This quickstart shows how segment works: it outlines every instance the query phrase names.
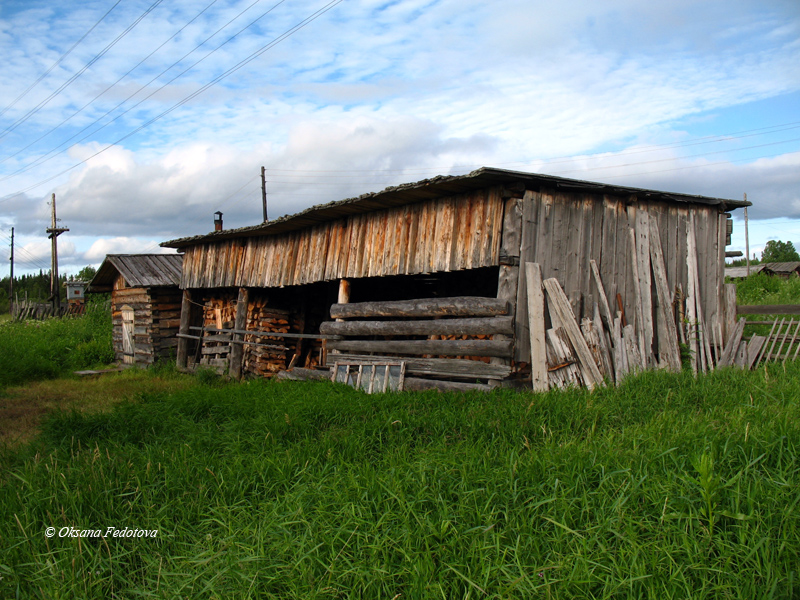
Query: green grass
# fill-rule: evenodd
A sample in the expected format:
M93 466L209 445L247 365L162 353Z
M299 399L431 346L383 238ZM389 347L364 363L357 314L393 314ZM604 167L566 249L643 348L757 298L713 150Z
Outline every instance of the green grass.
M40 321L8 322L0 323L0 389L5 387L30 381L54 378L72 370L81 369L108 364L114 360L111 338L112 332L110 311L104 301L98 301L87 306L86 314L82 316Z
M346 387L322 383L266 382L197 384L186 391L146 393L103 414L59 413L47 421L37 445L6 454L0 496L0 597L53 598L730 598L797 598L800 548L800 498L798 480L800 441L800 364L748 372L724 370L696 379L687 374L648 373L612 389L525 394L395 394L368 396ZM155 539L44 537L45 527L82 529L135 528L159 531Z
M760 273L736 282L737 290L737 304L744 305L767 305L790 304L800 304L800 277L793 276L786 279Z

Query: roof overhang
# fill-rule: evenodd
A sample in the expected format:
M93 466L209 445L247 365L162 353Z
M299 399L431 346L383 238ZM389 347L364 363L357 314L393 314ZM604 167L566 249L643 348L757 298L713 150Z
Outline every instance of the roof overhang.
M546 175L484 167L465 175L451 176L441 176L416 182L387 188L382 191L363 195L358 197L314 206L298 213L253 226L213 232L207 234L170 240L159 244L163 247L180 249L200 244L244 237L269 236L314 226L321 223L353 215L444 197L466 193L479 189L501 186L514 186L533 191L550 190L628 196L635 196L639 199L662 201L673 203L719 206L722 212L751 205L748 201L734 200L676 193L590 182Z

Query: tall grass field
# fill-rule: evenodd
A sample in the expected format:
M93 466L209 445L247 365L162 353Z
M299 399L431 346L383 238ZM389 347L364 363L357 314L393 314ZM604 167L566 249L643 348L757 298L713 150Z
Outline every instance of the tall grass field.
M145 393L102 414L59 413L49 418L36 445L5 453L0 490L0 598L294 598L510 598L787 599L800 597L800 365L787 363L749 372L723 370L695 379L689 374L647 373L613 389L556 391L541 395L497 391L489 394L367 394L329 383L255 381L241 384L197 380L189 389L167 393ZM71 537L69 531L102 532L105 536ZM110 527L135 534L116 538ZM135 530L158 533L144 538Z
M107 364L113 361L111 316L107 301L99 298L95 301L89 300L84 316L49 319L44 321L0 321L0 388L34 380L47 379L62 375L72 370L81 369Z

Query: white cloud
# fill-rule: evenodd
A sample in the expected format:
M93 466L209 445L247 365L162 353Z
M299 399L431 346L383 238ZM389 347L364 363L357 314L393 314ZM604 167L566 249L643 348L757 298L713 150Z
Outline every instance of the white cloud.
M171 249L160 248L157 241L145 241L139 238L125 237L116 237L114 238L102 238L95 241L87 251L82 254L83 260L90 263L100 263L109 254L172 254L176 252Z

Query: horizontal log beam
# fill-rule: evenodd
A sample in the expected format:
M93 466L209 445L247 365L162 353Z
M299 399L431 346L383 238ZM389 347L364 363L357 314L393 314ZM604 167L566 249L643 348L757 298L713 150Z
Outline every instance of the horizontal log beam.
M409 317L439 317L443 316L464 317L488 317L508 314L508 303L504 300L496 298L472 297L451 297L445 298L418 299L402 301L372 302L366 302L332 305L330 312L332 318Z
M382 335L472 335L513 334L514 323L512 317L508 316L482 318L467 318L402 321L336 321L323 322L320 326L320 333L344 336Z
M434 389L441 391L455 391L459 392L470 391L478 391L487 392L492 390L492 387L486 384L481 384L436 380L411 377L404 378L404 391L420 391Z
M762 315L800 315L800 305L743 305L741 306L737 306L737 315L749 314Z
M330 350L336 350L361 353L378 352L393 354L428 355L459 356L478 356L511 357L512 351L512 340L497 341L493 340L440 340L376 341L342 340L342 341L329 341L326 347Z
M511 367L507 365L495 365L476 360L458 359L445 359L414 357L401 358L406 364L406 373L414 375L426 375L475 379L503 379L509 376L511 372ZM333 366L335 362L346 363L359 363L382 362L392 359L390 357L370 355L340 354L328 354L326 366Z

